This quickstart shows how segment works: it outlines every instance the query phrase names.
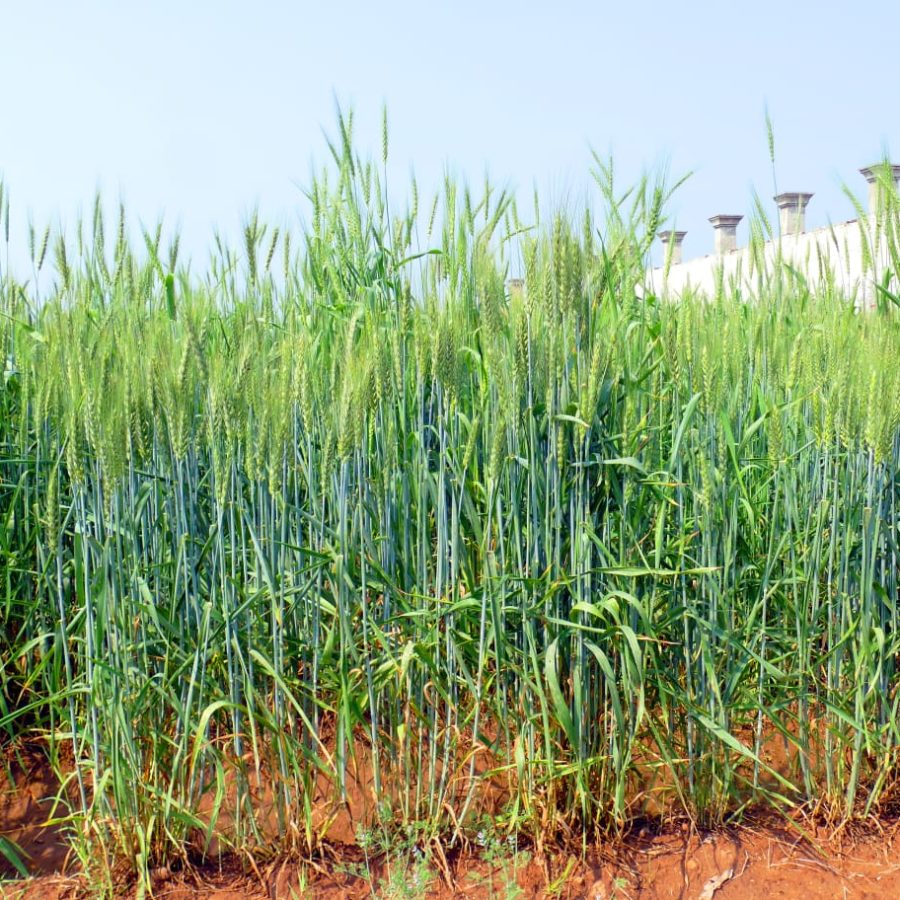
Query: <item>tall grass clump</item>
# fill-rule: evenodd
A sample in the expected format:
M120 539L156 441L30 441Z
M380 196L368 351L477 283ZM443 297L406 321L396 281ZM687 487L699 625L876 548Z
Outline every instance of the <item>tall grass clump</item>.
M63 783L58 808L88 869L125 858L144 876L158 862L231 848L250 854L313 851L349 807L365 827L414 831L424 841L465 841L490 813L494 828L520 831L538 843L623 828L637 816L673 811L716 822L751 805L817 807L840 818L874 813L893 797L897 771L898 469L900 462L900 330L889 304L877 315L858 315L847 298L781 287L751 304L727 293L666 304L643 291L649 246L665 217L666 185L644 180L624 194L598 159L599 212L525 225L510 195L447 181L436 199L392 216L379 167L353 152L350 119L341 117L331 167L310 186L310 224L298 237L251 220L239 250L219 244L204 278L192 275L157 229L133 245L125 214L109 228L100 205L76 235L35 235L28 282L2 271L0 439L0 742L42 742ZM523 288L506 289L511 272L523 275Z

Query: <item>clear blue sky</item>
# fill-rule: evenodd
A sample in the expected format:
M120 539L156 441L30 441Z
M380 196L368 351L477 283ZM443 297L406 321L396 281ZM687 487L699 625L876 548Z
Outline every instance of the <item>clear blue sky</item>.
M866 194L857 170L893 146L900 155L897 69L900 5L890 0L818 0L549 2L298 2L210 0L79 0L25 0L0 4L0 172L11 192L14 227L22 235L29 213L38 221L71 221L78 209L88 209L97 186L112 203L121 196L134 216L180 223L194 259L205 254L214 224L232 235L253 205L276 222L297 217L312 160L325 161L322 129L334 127L334 99L356 110L358 146L380 153L380 109L388 103L393 171L402 181L413 163L421 184L434 184L446 166L480 183L487 168L494 180L517 188L527 200L535 180L547 198L579 200L589 188L589 147L612 153L624 179L645 168L667 163L673 174L696 171L671 208L687 231L686 256L710 252L710 214L749 212L752 186L768 200L772 193L763 116L766 103L775 124L779 189L814 191L807 221L812 225L854 217L839 187L842 180Z

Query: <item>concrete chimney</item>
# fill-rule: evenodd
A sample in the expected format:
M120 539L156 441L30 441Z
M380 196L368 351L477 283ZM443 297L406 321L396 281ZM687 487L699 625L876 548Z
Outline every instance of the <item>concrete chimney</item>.
M682 261L682 243L687 231L659 231L658 236L663 245L664 251L664 265L679 265Z
M716 255L722 255L734 251L737 246L736 229L743 216L739 215L716 215L709 219L714 229L714 244Z
M881 210L884 190L891 183L896 190L900 181L900 165L896 165L886 162L882 162L860 169L860 173L864 176L868 184L869 200L869 214L875 214Z
M510 298L521 296L524 291L524 278L513 277L508 279L506 283L507 288Z
M781 231L782 235L796 235L805 231L805 213L806 207L813 194L807 193L790 192L778 194L774 199L779 209Z

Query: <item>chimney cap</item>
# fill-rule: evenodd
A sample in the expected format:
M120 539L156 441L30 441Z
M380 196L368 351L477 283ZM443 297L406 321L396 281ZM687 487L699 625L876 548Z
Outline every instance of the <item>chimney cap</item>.
M886 161L882 161L860 169L859 172L863 175L867 182L871 183L875 181L879 174L883 173L887 170L889 170L894 181L900 180L900 165L891 163Z
M744 217L743 215L734 215L721 214L710 217L708 221L712 224L714 228L731 227L736 227Z
M658 232L657 237L664 243L673 240L677 243L679 243L683 240L687 233L687 231L670 230L665 230Z
M779 209L790 208L798 208L803 209L812 197L814 193L804 192L784 192L777 195L773 198Z

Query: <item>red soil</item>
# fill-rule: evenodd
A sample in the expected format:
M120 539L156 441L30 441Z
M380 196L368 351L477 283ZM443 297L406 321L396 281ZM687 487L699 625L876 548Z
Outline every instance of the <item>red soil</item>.
M399 862L371 861L368 867L361 849L340 839L343 834L328 843L317 861L279 860L253 869L228 856L199 868L175 872L164 869L154 871L153 896L172 900L202 897L212 900L241 900L304 897L343 900L368 897L487 898L584 898L590 900L621 898L699 898L703 900L744 898L900 898L900 823L884 822L862 828L827 829L806 823L802 828L772 816L742 826L704 834L684 823L658 830L648 827L613 845L590 847L584 858L580 853L533 858L531 854L505 854L490 861L477 853L451 854L417 870ZM0 795L0 833L22 847L34 879L0 882L0 897L55 900L91 896L91 887L77 872L63 833L46 824L58 786L40 752L23 751L11 765ZM120 897L135 897L135 888L122 887ZM1 862L0 875L11 878L15 873Z
M402 895L442 900L453 898L562 898L592 900L619 898L693 898L704 900L740 898L900 898L900 841L894 833L872 831L854 836L820 831L806 839L774 821L703 835L684 827L654 835L635 835L613 848L591 848L585 860L561 855L539 861L525 858L488 862L476 855L462 855L449 861L450 883L433 870L417 892ZM237 860L229 859L199 869L174 873L158 869L154 874L154 897L178 900L200 897L210 900L270 900L274 898L310 897L325 900L355 900L375 896L390 897L389 884L415 888L415 871L396 864L373 863L366 878L360 852L335 848L334 854L313 864L283 860L256 871L243 871ZM45 875L27 881L11 882L0 888L0 896L27 900L90 897L90 886L77 876ZM135 896L134 889L122 891L123 898Z

